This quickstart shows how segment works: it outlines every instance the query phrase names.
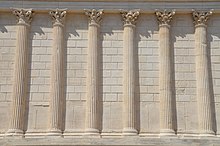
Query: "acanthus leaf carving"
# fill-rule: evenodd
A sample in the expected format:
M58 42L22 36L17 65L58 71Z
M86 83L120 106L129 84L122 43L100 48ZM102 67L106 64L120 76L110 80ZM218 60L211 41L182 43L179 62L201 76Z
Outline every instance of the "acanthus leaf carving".
M33 13L32 9L24 9L18 8L14 8L13 7L12 12L16 17L17 19L17 23L20 24L30 24L32 20L33 14Z
M161 25L166 24L166 25L170 25L170 23L172 19L175 14L175 10L169 11L167 11L166 9L163 11L156 10L155 14L157 18L159 24Z
M192 14L195 26L196 25L202 24L206 25L209 18L212 14L213 12L212 13L213 10L208 11L204 12L206 11L200 11L200 12L195 10L191 10L193 11Z
M95 24L93 23L97 24L101 24L100 23L102 19L103 14L103 12L104 14L103 9L95 10L97 9L84 9L86 17L87 15L88 17L90 25L91 24Z
M51 16L54 26L55 24L59 24L63 25L65 17L67 12L65 11L68 9L57 9L49 11L49 15Z
M129 25L127 24L136 25L137 20L139 15L140 15L140 10L138 9L134 9L136 10L120 10L120 14L121 13L124 25Z

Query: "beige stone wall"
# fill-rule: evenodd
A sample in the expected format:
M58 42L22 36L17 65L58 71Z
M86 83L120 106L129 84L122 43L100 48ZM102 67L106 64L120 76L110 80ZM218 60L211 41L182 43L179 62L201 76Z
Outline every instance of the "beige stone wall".
M220 94L219 89L218 81L219 79L219 68L218 70L219 62L216 60L219 60L219 44L218 46L219 38L219 32L216 28L219 22L219 18L218 15L213 15L209 22L210 28L208 28L208 39L209 43L208 44L210 47L211 62L212 74L213 82L214 98L215 104L216 120L216 124L217 134L219 134L219 129L220 123L219 123L220 121L218 111L219 113L219 98L218 98Z
M124 25L119 11L110 10L111 6L105 11L99 28L98 37L98 69L99 73L97 77L99 82L98 87L98 115L99 117L97 121L101 135L106 136L116 135L120 136L123 135L124 123L123 114L125 98L123 80L124 76L123 47L123 41ZM135 127L138 131L139 135L148 137L151 136L156 137L160 136L160 111L161 113L159 83L160 60L159 56L160 50L159 27L158 22L153 9L151 12L141 11L136 23L136 27L134 33L134 66L133 70L135 74L134 91L136 113L135 118ZM64 41L63 50L65 55L64 60L64 86L65 94L63 102L64 109L61 129L64 137L84 136L86 125L87 85L88 58L89 38L88 39L89 22L88 17L84 14L83 9L79 11L67 11L64 27ZM35 14L31 23L29 39L29 43L28 82L27 106L25 110L24 129L26 137L42 137L47 135L49 128L51 99L50 94L53 45L53 28L52 21L49 14L49 10L39 7L40 10L35 10ZM187 10L179 11L176 7L176 13L170 24L170 48L175 56L171 60L174 66L175 90L174 93L176 109L175 115L176 131L176 136L199 136L200 131L199 126L199 119L196 72L196 56L195 41L196 43L195 31L191 11ZM16 52L16 19L6 6L5 10L0 11L0 137L3 138L8 130L11 113L13 85L13 74ZM220 117L220 56L220 33L219 29L220 21L220 16L217 9L209 19L207 25L207 45L208 53L207 58L211 60L208 64L211 70L210 79L210 91L213 87L214 105L213 103L213 129L216 133L215 137L219 137ZM118 9L125 7L119 4ZM100 1L99 5L104 5Z
M103 121L102 125L103 129L103 132L112 132L110 131L121 132L122 130L123 125L122 120L122 109L123 103L122 105L123 95L122 96L123 88L123 78L122 80L123 74L123 52L123 23L122 23L120 15L108 14L104 14L101 29L101 34L100 43L102 47L100 50L100 54L102 55L101 60L101 65L100 63L101 69L101 76L104 78L100 81L102 82L100 86L101 88L101 95L103 102Z
M177 110L177 114L178 128L180 132L194 133L197 131L198 121L197 103L196 90L195 56L195 42L194 29L193 20L191 19L191 15L179 15L179 18L177 15L173 20L172 37L172 41L174 49L175 61L175 78L176 94Z
M7 13L2 13L2 15L0 17L5 21L1 21L1 68L1 105L1 113L0 115L2 120L1 121L1 133L2 133L7 130L8 126L10 109L12 92L13 73L13 69L15 52L16 32L16 22L12 20L14 20L14 16Z

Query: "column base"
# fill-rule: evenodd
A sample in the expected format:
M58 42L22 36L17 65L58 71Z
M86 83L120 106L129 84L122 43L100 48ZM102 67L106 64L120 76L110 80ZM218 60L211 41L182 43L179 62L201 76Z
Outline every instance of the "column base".
M204 137L211 137L215 136L215 132L210 130L211 131L200 131L200 132L199 136Z
M100 134L99 130L94 128L87 128L86 130L85 128L85 132L84 135L89 136L99 136Z
M126 136L137 136L138 135L138 131L136 129L132 128L124 128L123 131L123 135Z
M62 137L62 131L59 129L52 129L48 131L47 136L48 136L51 137L49 136L54 137Z
M24 131L20 129L10 129L5 133L5 137L14 137L23 138L24 136Z
M175 136L176 135L174 130L172 129L161 129L160 132L160 136Z

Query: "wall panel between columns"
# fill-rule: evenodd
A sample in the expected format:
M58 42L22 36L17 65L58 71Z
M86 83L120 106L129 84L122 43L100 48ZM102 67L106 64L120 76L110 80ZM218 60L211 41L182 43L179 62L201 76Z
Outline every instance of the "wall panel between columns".
M31 24L30 31L30 41L29 55L30 59L29 60L30 78L28 94L29 106L26 111L28 115L28 122L27 133L31 132L35 132L39 131L43 132L47 130L49 109L49 98L50 79L51 63L52 55L51 57L52 41L52 24L51 24L49 15L45 14L36 14Z
M105 14L103 17L103 21L102 21L100 29L101 29L100 40L101 47L100 52L102 54L101 59L101 68L102 79L99 81L103 82L100 84L101 86L102 91L101 92L100 91L103 102L101 103L103 107L103 124L102 122L103 128L102 132L109 132L113 130L116 132L121 132L122 128L122 110L123 102L122 104L123 96L122 78L123 68L123 58L122 54L123 50L123 27L120 15L110 14Z
M136 73L136 88L135 92L136 94L136 98L140 98L140 103L139 107L140 113L137 117L140 121L139 125L140 129L140 133L150 133L148 132L158 133L159 131L159 75L159 44L158 40L159 36L158 31L158 26L156 18L154 15L146 15L142 14L137 22L136 27L136 33L135 42L136 46L134 50L138 55L135 60L138 59L135 66L137 66Z
M215 14L211 16L210 19L208 23L207 32L207 44L209 48L210 46L210 52L209 52L211 59L211 66L210 66L212 70L212 77L214 96L214 100L215 104L214 105L216 121L213 121L216 123L216 127L214 127L214 130L217 130L217 135L219 135L220 133L220 94L220 44L220 31L218 28L220 24L220 16L219 14Z
M0 133L3 133L7 131L10 115L9 116L10 111L10 107L12 99L11 100L12 92L13 71L14 65L15 48L16 38L16 22L13 15L12 15L8 13L1 13L0 18L0 120Z
M136 97L141 99L139 107L140 113L138 118L140 122L139 128L141 133L159 133L159 113L158 78L158 64L159 60L158 55L158 26L155 16L150 14L144 14L139 17L136 27L135 50L138 55L136 59L138 64L136 89ZM123 41L123 27L120 14L104 14L100 29L101 29L100 36L101 69L102 74L100 77L103 82L99 85L102 90L100 95L103 100L101 104L103 107L102 117L103 115L102 131L107 132L112 131L121 132L122 128L122 81L123 59L122 49ZM198 123L197 110L195 69L194 28L191 15L184 15L176 14L173 20L171 30L171 46L173 43L175 59L175 75L177 110L177 128L179 133L196 133ZM67 48L66 66L67 72L66 77L67 81L66 92L66 112L65 125L66 131L77 131L81 132L84 130L85 112L86 82L88 21L86 15L75 13L67 15L65 40ZM52 36L52 26L50 16L46 14L36 14L33 19L30 34L30 67L31 73L29 97L28 130L43 131L47 131L47 115L49 111L49 93L51 60ZM8 127L8 114L11 97L13 64L15 52L16 22L15 18L9 13L0 14L0 116L0 133L3 133ZM217 134L219 134L220 120L220 47L220 33L219 29L220 21L220 14L211 16L208 26L208 45L210 45L211 60L215 103L217 130Z
M171 41L171 45L174 49L175 71L175 80L176 92L177 112L177 131L181 133L197 133L198 125L197 109L196 88L195 68L195 64L194 31L194 27L193 22L191 18L192 17L189 13L189 15L177 15L174 17L172 26L171 31L172 32L171 36L172 40Z
M86 16L82 14L68 14L66 17L66 29L65 40L67 48L67 62L66 67L67 71L66 78L67 82L66 93L66 112L65 127L66 127L65 131L74 131L75 129L75 132L79 131L83 132L85 125L85 112L86 90L86 82L87 62L87 58L88 28L88 21Z

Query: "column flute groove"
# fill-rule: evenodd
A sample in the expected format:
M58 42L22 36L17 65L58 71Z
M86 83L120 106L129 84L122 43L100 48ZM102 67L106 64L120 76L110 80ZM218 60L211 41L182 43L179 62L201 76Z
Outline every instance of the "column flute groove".
M173 9L173 11L169 11L163 10L165 11L159 11L157 9L155 13L159 24L159 57L160 61L159 70L159 84L160 104L160 135L174 135L175 133L175 120L176 122L175 115L175 107L176 107L175 103L174 80L173 82L174 71L172 59L172 52L170 44L170 23L175 12Z
M123 44L123 62L124 66L123 71L123 88L124 99L123 114L124 120L123 131L123 135L137 135L138 133L137 129L136 128L136 113L135 86L135 80L134 59L134 45L135 27L138 17L140 13L139 10L129 10L131 11L125 10L120 10L120 11L124 25Z
M192 14L195 26L195 42L196 62L196 74L197 96L198 108L199 132L201 136L211 136L215 134L214 130L213 129L213 121L212 108L211 104L213 97L213 90L211 85L210 84L210 79L211 81L210 75L211 71L209 67L208 60L209 57L207 45L207 29L206 31L207 26L207 22L209 18L212 14L212 11L204 12L200 12L193 10Z
M101 19L102 19L103 11L102 9L98 10L93 9L91 10L85 9L85 13L89 20L88 37L88 55L87 60L88 64L87 65L87 88L86 107L86 111L85 130L85 134L88 135L99 135L99 128L98 124L100 123L99 118L99 111L100 111L98 103L99 103L99 89L98 91L99 83L99 62L98 58L99 48L98 41L99 43L98 37L99 39L99 31Z
M15 62L14 69L14 76L12 98L12 105L10 122L8 131L6 132L6 136L23 136L24 132L24 127L25 119L26 97L27 99L28 73L28 65L29 59L28 61L29 49L29 30L33 12L31 9L17 9L17 8L12 10L13 14L16 16L17 20L17 25L16 46Z
M64 81L65 77L64 72L64 59L65 55L64 42L64 22L66 14L66 9L57 9L55 10L51 10L49 13L52 19L53 27L53 41L52 62L51 75L50 96L50 105L49 128L48 135L53 136L60 136L62 135L62 131L63 107L64 109L63 104L65 96L64 89Z

